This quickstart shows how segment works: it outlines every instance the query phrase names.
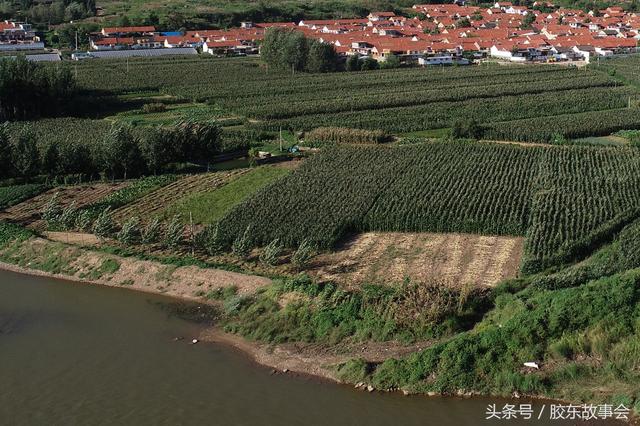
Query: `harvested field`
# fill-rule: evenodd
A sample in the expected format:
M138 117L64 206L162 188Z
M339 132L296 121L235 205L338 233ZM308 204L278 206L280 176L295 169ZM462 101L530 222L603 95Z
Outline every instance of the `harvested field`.
M55 188L34 197L0 212L0 219L8 222L15 223L34 229L40 230L44 229L44 223L41 219L41 213L44 207L57 192L60 205L65 207L74 202L77 208L81 208L90 205L99 201L110 194L129 185L129 182L120 182L118 183L99 183Z
M160 215L165 209L186 195L213 190L225 184L232 179L251 170L249 169L238 169L238 170L210 173L187 176L176 181L157 190L145 195L135 202L122 207L114 211L114 219L121 222L132 216L138 216L144 221Z
M338 251L328 254L323 254L315 258L309 272L323 280L330 280L350 286L356 286L366 283L398 283L408 277L413 281L420 282L434 281L446 283L453 286L461 286L471 284L477 286L492 286L504 279L517 276L523 251L523 237L490 236L450 233L383 233L373 232L361 234L349 240Z

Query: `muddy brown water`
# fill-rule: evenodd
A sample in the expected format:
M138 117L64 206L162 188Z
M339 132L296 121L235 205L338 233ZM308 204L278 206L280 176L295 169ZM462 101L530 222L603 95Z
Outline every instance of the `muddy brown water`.
M213 344L189 345L190 339L199 334L202 325L179 318L166 308L171 299L119 289L85 285L0 271L0 425L369 425L429 425L440 426L494 424L485 420L487 405L493 403L501 407L506 403L521 404L527 401L504 401L488 399L433 398L358 391L349 386L320 381L312 378L282 374L272 375L270 369L256 365L244 355L225 346ZM502 424L559 424L554 421L506 421Z

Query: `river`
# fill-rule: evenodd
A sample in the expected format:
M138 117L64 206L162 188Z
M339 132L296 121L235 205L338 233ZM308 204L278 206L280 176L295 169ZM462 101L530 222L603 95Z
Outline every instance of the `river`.
M73 283L0 271L0 424L7 425L314 425L432 425L436 426L473 425L484 422L487 403L497 403L499 408L509 401L481 399L435 398L358 391L351 387L287 374L271 374L271 370L256 365L244 355L225 346L213 344L189 344L191 338L198 335L202 326L176 317L163 308L171 299L119 289ZM545 424L532 421L502 421L503 424ZM510 401L517 405L526 401ZM559 424L548 420L546 424Z

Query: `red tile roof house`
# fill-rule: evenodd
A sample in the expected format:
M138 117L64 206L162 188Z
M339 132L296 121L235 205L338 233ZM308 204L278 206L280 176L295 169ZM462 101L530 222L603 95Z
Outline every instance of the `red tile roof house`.
M156 32L156 28L153 26L136 26L132 27L122 27L102 28L101 34L106 37L112 37L128 35L147 35L151 36Z
M531 58L554 54L553 48L563 50L578 48L590 58L594 55L603 56L634 51L640 36L640 16L615 7L589 14L579 10L559 8L549 13L543 13L505 2L498 2L489 8L473 7L456 4L415 4L413 9L424 14L428 19L405 18L390 12L372 12L365 18L313 20L303 20L296 24L292 22L266 23L244 23L241 27L222 30L208 30L188 31L182 36L174 35L162 36L151 26L106 28L92 38L92 47L96 49L131 49L151 47L202 47L206 53L221 54L241 54L255 49L269 27L282 27L291 29L333 45L341 54L371 56L383 62L391 54L398 55L404 60L411 61L418 57L443 53L455 55L463 51L474 52L480 57L493 51L494 56L522 62L522 57ZM524 14L534 13L536 18L530 29L522 29ZM471 27L456 28L461 17L470 19ZM581 50L581 46L589 46L589 50Z
M32 29L31 24L22 23L11 21L0 22L0 51L29 50L36 50L44 48L44 44Z

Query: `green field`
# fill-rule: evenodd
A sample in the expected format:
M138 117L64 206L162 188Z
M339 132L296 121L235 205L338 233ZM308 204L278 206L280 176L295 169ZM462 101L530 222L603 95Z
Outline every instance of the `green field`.
M250 225L254 244L264 245L277 238L293 247L306 240L323 249L333 248L347 233L369 231L463 232L499 235L521 235L527 237L524 270L537 271L549 266L571 261L587 254L603 240L640 214L640 152L626 148L552 147L548 148L482 143L441 142L398 147L337 147L315 156L290 175L261 191L233 209L221 221L221 227L231 242Z
M294 75L267 69L254 59L219 59L200 57L131 60L127 66L121 61L86 62L77 67L80 86L90 90L104 90L120 95L149 92L171 96L189 103L214 105L210 117L230 116L243 117L249 121L246 127L272 131L286 130L303 131L319 127L345 127L386 130L398 134L432 131L450 127L458 121L473 118L486 128L487 138L537 142L549 142L557 133L569 138L607 135L619 130L640 127L640 109L632 100L638 97L636 88L621 85L619 79L597 70L549 66L507 67L489 66L441 69L417 68L319 74L298 73ZM327 95L340 92L340 96Z
M186 196L165 210L163 216L167 218L177 214L184 218L192 218L195 224L210 224L216 222L246 198L275 180L289 173L287 169L275 167L261 167L252 170L245 174L239 176L223 186L210 192L201 192Z

